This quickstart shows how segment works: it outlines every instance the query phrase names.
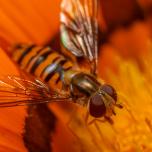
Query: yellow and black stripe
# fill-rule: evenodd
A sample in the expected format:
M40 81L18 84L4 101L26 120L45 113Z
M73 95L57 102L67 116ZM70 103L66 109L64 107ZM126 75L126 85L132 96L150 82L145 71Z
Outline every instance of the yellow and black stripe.
M58 87L61 87L62 85L62 78L64 73L69 70L72 69L73 64L63 56L59 54L55 51L53 50L49 47L45 47L33 45L20 45L14 48L13 58L21 67L21 68L34 75L41 78L43 80L51 85L58 85Z

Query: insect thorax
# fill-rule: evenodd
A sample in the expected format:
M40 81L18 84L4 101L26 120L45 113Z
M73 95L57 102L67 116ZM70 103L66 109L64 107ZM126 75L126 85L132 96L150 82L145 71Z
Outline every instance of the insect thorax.
M89 96L96 92L99 88L100 87L100 83L96 80L96 78L91 75L87 74L83 72L78 72L74 74L73 75L71 79L70 87L71 91L75 94L80 94L81 97L82 93L84 95Z

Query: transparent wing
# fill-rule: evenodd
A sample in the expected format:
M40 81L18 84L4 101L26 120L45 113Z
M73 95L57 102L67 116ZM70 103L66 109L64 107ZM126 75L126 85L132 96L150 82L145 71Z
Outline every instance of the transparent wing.
M60 22L61 20L61 39L63 43L64 46L76 56L80 57L81 56L85 57L91 64L91 73L95 74L96 72L96 67L98 60L98 52L97 37L98 33L97 14L97 1L99 0L62 0L61 5Z
M0 107L10 107L15 106L30 105L35 104L46 103L56 101L65 101L70 99L70 97L68 95L60 94L58 92L51 90L48 87L48 86L39 80L37 79L29 80L14 76L8 76L4 78L1 78L0 81Z

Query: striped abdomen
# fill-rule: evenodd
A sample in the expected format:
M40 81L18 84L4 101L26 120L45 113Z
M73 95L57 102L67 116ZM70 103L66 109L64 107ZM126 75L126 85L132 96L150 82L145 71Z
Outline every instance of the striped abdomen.
M34 75L41 78L43 80L51 85L57 85L58 83L58 87L61 87L62 83L61 79L62 79L64 72L68 71L68 70L72 69L72 63L64 58L63 56L54 51L49 47L44 47L32 45L22 45L15 48L13 55L14 60L21 66L21 68Z

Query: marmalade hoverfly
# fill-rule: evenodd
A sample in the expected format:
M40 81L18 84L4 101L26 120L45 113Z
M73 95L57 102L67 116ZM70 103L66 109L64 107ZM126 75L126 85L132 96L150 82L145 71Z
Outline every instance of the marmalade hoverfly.
M30 73L40 78L45 82L49 84L54 83L56 86L60 84L62 87L61 89L70 94L62 94L58 92L54 91L44 83L37 79L33 81L24 79L17 77L8 77L9 82L1 81L0 83L6 87L1 87L1 92L7 92L11 94L8 96L1 97L2 102L0 103L0 107L6 107L22 105L26 105L42 103L46 103L54 101L63 101L66 99L77 103L88 108L88 113L95 118L99 118L103 117L110 121L111 115L115 115L114 106L121 108L123 107L117 103L117 95L115 89L111 85L103 83L97 76L98 50L97 42L98 37L97 8L98 4L97 3L98 0L82 0L84 1L76 0L62 0L61 4L61 8L60 19L61 23L60 27L61 31L61 39L65 48L75 55L77 57L83 57L89 62L90 66L90 73L84 71L79 68L75 68L74 63L67 59L62 55L53 50L49 47L45 47L32 45L18 45L13 48L13 53L12 58L19 64L21 68Z

